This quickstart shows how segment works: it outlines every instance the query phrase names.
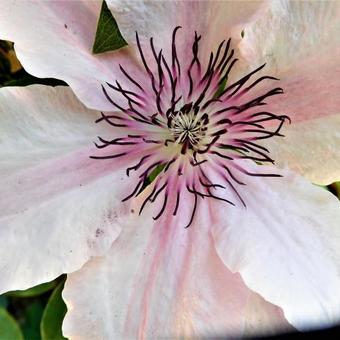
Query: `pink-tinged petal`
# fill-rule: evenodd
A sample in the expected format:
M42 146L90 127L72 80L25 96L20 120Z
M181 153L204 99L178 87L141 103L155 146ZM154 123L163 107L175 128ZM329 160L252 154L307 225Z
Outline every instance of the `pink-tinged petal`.
M102 93L101 84L108 82L114 83L116 79L122 79L122 86L128 81L119 69L119 64L124 61L124 65L129 67L129 72L136 73L136 64L132 61L130 48L124 48L118 51L101 55L92 55L92 49L102 1L1 1L0 6L1 19L0 24L0 35L1 39L14 41L17 55L24 68L30 73L38 77L52 77L64 80L70 85L80 100L89 107L100 110L112 111L112 106ZM117 100L119 104L119 95Z
M246 208L228 207L222 206L213 210L215 222L212 228L218 254L226 265L234 272L240 273L248 287L262 295L266 300L281 307L287 320L295 327L301 330L331 325L340 321L340 231L339 227L340 207L337 198L330 193L309 183L304 179L288 171L281 171L283 178L266 178L260 177L242 178L248 185L237 188L246 203ZM256 166L249 163L246 170L253 172L275 173L277 169Z
M166 213L156 222L150 223L150 210L145 210L141 217L136 216L126 219L122 228L122 232L106 256L91 260L80 270L68 276L63 295L69 310L63 324L64 335L72 339L98 339L170 338L213 337L243 334L249 306L251 293L246 287L238 274L232 274L223 264L217 255L205 216L207 212L201 211L196 223L189 228L183 228L182 216L174 217ZM265 302L261 308L266 309L273 314L277 313L277 307ZM288 326L281 313L281 322L277 329L284 329ZM258 322L251 331L258 332L262 322ZM186 201L186 209L190 202Z
M265 61L273 73L283 72L293 67L298 63L305 62L311 57L322 55L328 51L340 48L340 38L339 34L340 26L340 4L336 1L291 1L279 0L277 1L271 1L267 11L255 21L249 23L245 28L245 35L240 44L240 48L247 61L251 66L255 66ZM333 59L338 59L338 55L332 54ZM318 63L313 67L318 68Z
M280 78L279 86L283 88L285 94L279 98L272 98L270 111L289 115L293 122L315 118L339 112L340 102L340 65L338 61L340 54L340 3L336 1L272 1L270 8L264 15L255 22L249 24L245 30L245 36L239 46L245 62L251 70L262 64L267 63L263 73Z
M142 38L146 39L145 44L153 36L156 45L161 47L165 53L170 52L173 31L176 26L182 26L183 32L178 34L176 42L179 53L191 53L192 40L196 30L198 35L202 35L201 42L204 53L204 58L208 59L211 51L215 50L222 41L234 37L236 41L241 39L241 32L245 24L249 24L265 12L268 6L266 1L246 1L242 2L228 1L154 1L144 0L140 1L118 0L108 0L107 3L118 23L123 36L127 38L131 42L135 40L135 32L137 31Z
M286 114L291 118L293 124L298 122L317 118L335 114L339 112L340 102L340 96L338 95L340 91L340 66L338 60L333 56L340 56L340 44L338 49L333 51L312 56L311 57L296 64L285 72L276 74L281 80L278 85L284 89L284 94L279 98L273 98L270 104L270 109L272 112Z
M275 164L280 167L288 167L304 176L314 183L322 185L327 185L340 180L340 114L336 114L321 118L296 123L296 124L287 125L283 131L285 137L279 140L275 138L268 140L264 143L270 151L272 157L275 161Z
M276 306L271 304L262 298L259 294L252 292L249 296L246 308L245 315L245 335L250 337L255 335L258 336L270 336L277 335L279 331L280 333L287 332L295 331L295 328L293 327L285 320L282 309Z
M128 79L120 69L119 64L141 84L149 78L146 74L140 79L141 62L137 57L138 51L136 44L135 30L139 32L143 46L153 36L157 49L162 49L167 57L172 45L172 32L178 24L183 25L183 31L180 50L185 49L186 53L191 53L191 46L195 28L204 36L206 43L204 58L209 58L211 48L232 35L232 29L251 20L264 8L263 1L246 2L242 3L205 1L199 2L145 1L128 1L108 2L123 29L122 33L130 45L115 52L94 56L91 51L95 36L101 1L83 1L1 1L0 6L0 38L14 41L17 55L25 69L30 73L39 77L53 77L64 80L71 86L78 98L90 108L107 111L112 110L112 106L102 93L101 84L108 82L114 84L117 79L123 88L138 90ZM145 52L147 61L154 64L154 56L149 45ZM122 95L115 95L115 102L119 105L126 105ZM236 31L239 38L241 28ZM150 65L151 70L158 66Z
M99 131L94 121L101 115L97 112L87 109L79 102L68 87L59 87L31 86L23 88L4 88L0 90L0 175L1 198L0 203L0 236L2 243L0 254L0 292L26 288L52 279L62 273L79 269L90 257L102 254L107 250L120 231L118 222L120 214L128 208L121 204L122 196L129 187L123 183L124 173L117 160L104 163L88 158L95 150L91 145L93 136Z
M2 177L24 167L42 162L50 158L64 156L70 153L91 147L91 142L100 134L108 135L108 128L94 123L101 115L96 111L86 109L79 101L68 87L49 87L38 85L34 85L24 88L7 87L0 90L1 99L0 103L1 117L0 133L1 137L1 173Z

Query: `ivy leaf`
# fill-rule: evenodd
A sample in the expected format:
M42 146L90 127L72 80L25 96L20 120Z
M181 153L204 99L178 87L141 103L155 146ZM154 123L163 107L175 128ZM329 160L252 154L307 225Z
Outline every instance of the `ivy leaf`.
M0 308L0 339L3 340L23 340L24 338L21 331L19 326L15 319L3 308Z
M128 45L127 43L121 34L116 21L109 10L105 1L103 0L100 14L94 43L92 51L94 54L105 53L103 52L113 51Z
M45 308L40 325L40 329L42 340L61 340L66 339L62 334L62 323L67 310L67 308L63 300L61 295L64 285L64 281L57 286L51 295Z

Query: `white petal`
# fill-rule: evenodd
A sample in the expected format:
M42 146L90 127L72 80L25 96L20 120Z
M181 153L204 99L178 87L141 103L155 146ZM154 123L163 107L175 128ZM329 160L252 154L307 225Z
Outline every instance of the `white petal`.
M118 68L121 63L126 71L140 82L147 81L151 89L147 73L140 80L139 73L141 62L137 54L135 31L139 32L144 43L149 41L150 37L155 37L157 49L171 50L171 33L178 23L185 27L185 50L191 53L191 48L186 44L189 38L191 47L195 28L199 28L202 34L208 34L204 51L205 58L209 57L210 49L223 39L228 39L231 34L231 28L249 21L262 9L262 1L238 3L228 2L186 2L180 3L168 1L118 1L108 2L122 29L123 35L130 45L118 51L93 56L92 50L102 1L91 1L79 0L77 1L0 1L0 35L2 39L14 41L17 55L25 69L30 73L39 77L52 77L64 80L71 86L78 98L90 108L109 111L112 107L103 94L100 84L113 83L118 79L123 88L137 90ZM115 95L115 102L120 105L126 105L123 95ZM149 44L145 52L149 61L154 58ZM242 28L237 30L239 35Z
M112 111L112 106L102 93L101 84L108 82L114 83L116 79L125 78L120 71L118 64L124 61L124 65L129 65L130 72L134 72L136 68L134 61L130 57L130 48L124 48L119 51L102 55L93 55L92 50L102 1L91 1L79 0L77 1L0 1L0 8L1 17L0 24L0 35L1 39L14 41L17 55L24 68L30 73L38 77L52 77L64 80L70 85L78 97L89 107L100 110ZM117 96L117 101L119 104L120 96Z
M260 19L246 27L245 36L239 46L241 53L245 59L244 64L248 64L248 68L254 69L260 65L266 63L261 75L268 75L280 78L280 82L272 85L283 87L284 95L272 97L269 103L268 110L280 114L285 114L291 117L293 123L339 113L340 101L339 93L340 89L340 65L338 61L340 54L340 3L336 1L272 1L270 8ZM258 90L262 91L259 85Z
M1 115L1 123L0 127L1 141L0 155L2 160L1 165L1 172L2 176L18 170L22 166L27 166L54 157L71 153L82 148L89 148L93 140L102 132L103 127L94 123L99 117L98 112L87 109L80 103L69 88L60 86L55 88L37 85L20 88L7 87L0 90L1 99L0 103Z
M103 253L117 236L120 229L116 222L118 215L124 208L121 204L122 195L128 187L122 183L123 175L118 162L103 163L88 158L94 150L91 146L94 135L98 130L93 121L99 117L98 112L86 109L74 96L68 87L58 87L33 86L22 88L5 88L0 90L0 105L1 109L0 124L0 175L1 198L0 203L0 237L2 241L0 252L0 291L26 288L39 283L48 281L61 274L78 269L92 256Z
M197 31L198 35L202 35L201 44L204 51L204 57L208 59L211 51L217 48L222 41L231 37L236 39L234 43L242 38L240 34L245 24L253 21L267 10L267 5L265 1L246 1L242 2L226 1L154 1L144 0L140 1L118 0L108 0L107 3L118 23L123 35L127 37L128 41L135 41L135 31L148 41L153 36L156 45L166 51L171 49L171 42L173 30L177 26L182 26L183 32L178 34L177 47L182 54L185 50L190 54L194 36L194 32Z
M250 294L247 304L245 315L245 335L249 337L256 335L257 336L273 336L279 333L285 333L290 332L295 330L288 322L284 322L285 318L284 318L282 309L276 306L271 304L265 300L258 294L254 292Z
M213 229L217 250L224 263L234 272L239 272L250 289L259 293L268 301L281 307L287 320L294 326L300 330L316 327L323 327L340 321L340 230L339 226L340 214L340 206L337 198L325 190L312 185L302 178L288 171L282 171L284 178L245 178L247 185L237 188L247 204L247 209L233 208L216 209L216 222ZM276 169L260 167L261 172L273 173ZM256 171L248 166L248 171Z
M274 138L268 139L265 145L269 148L271 155L277 166L284 167L288 166L291 169L299 173L314 183L322 185L327 185L340 180L340 114L336 114L316 119L299 122L295 124L287 125L283 131L285 138Z
M269 9L256 21L250 22L245 29L245 36L241 43L240 47L249 64L254 68L265 61L272 72L276 73L285 71L293 67L298 63L307 63L308 59L313 57L327 54L338 60L340 43L340 5L338 1L291 1L280 0L276 1L271 1ZM318 67L317 63L313 66Z

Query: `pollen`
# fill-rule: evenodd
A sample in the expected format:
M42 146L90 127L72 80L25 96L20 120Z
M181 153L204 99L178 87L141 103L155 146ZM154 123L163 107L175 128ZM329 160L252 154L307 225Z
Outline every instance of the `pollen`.
M207 115L201 115L196 112L192 111L186 112L184 109L172 115L170 122L170 129L174 139L174 143L182 145L182 153L185 153L188 149L192 150L197 151L204 140L206 134L208 121Z

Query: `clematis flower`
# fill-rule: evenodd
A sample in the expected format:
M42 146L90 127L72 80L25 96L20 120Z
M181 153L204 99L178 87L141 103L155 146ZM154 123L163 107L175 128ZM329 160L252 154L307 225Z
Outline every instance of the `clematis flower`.
M1 89L1 236L4 241L0 255L0 290L22 289L51 279L62 273L70 273L63 294L68 306L63 332L70 338L134 338L228 336L327 326L340 320L340 259L339 202L330 193L313 185L300 174L320 184L338 179L337 112L340 105L337 57L340 7L337 3L257 2L134 2L120 0L107 2L130 46L98 57L90 54L100 7L100 2L0 2L0 37L14 41L18 57L27 71L39 77L54 77L65 80L72 88L35 86ZM245 27L245 37L241 40L241 32ZM71 89L86 107L76 99Z

